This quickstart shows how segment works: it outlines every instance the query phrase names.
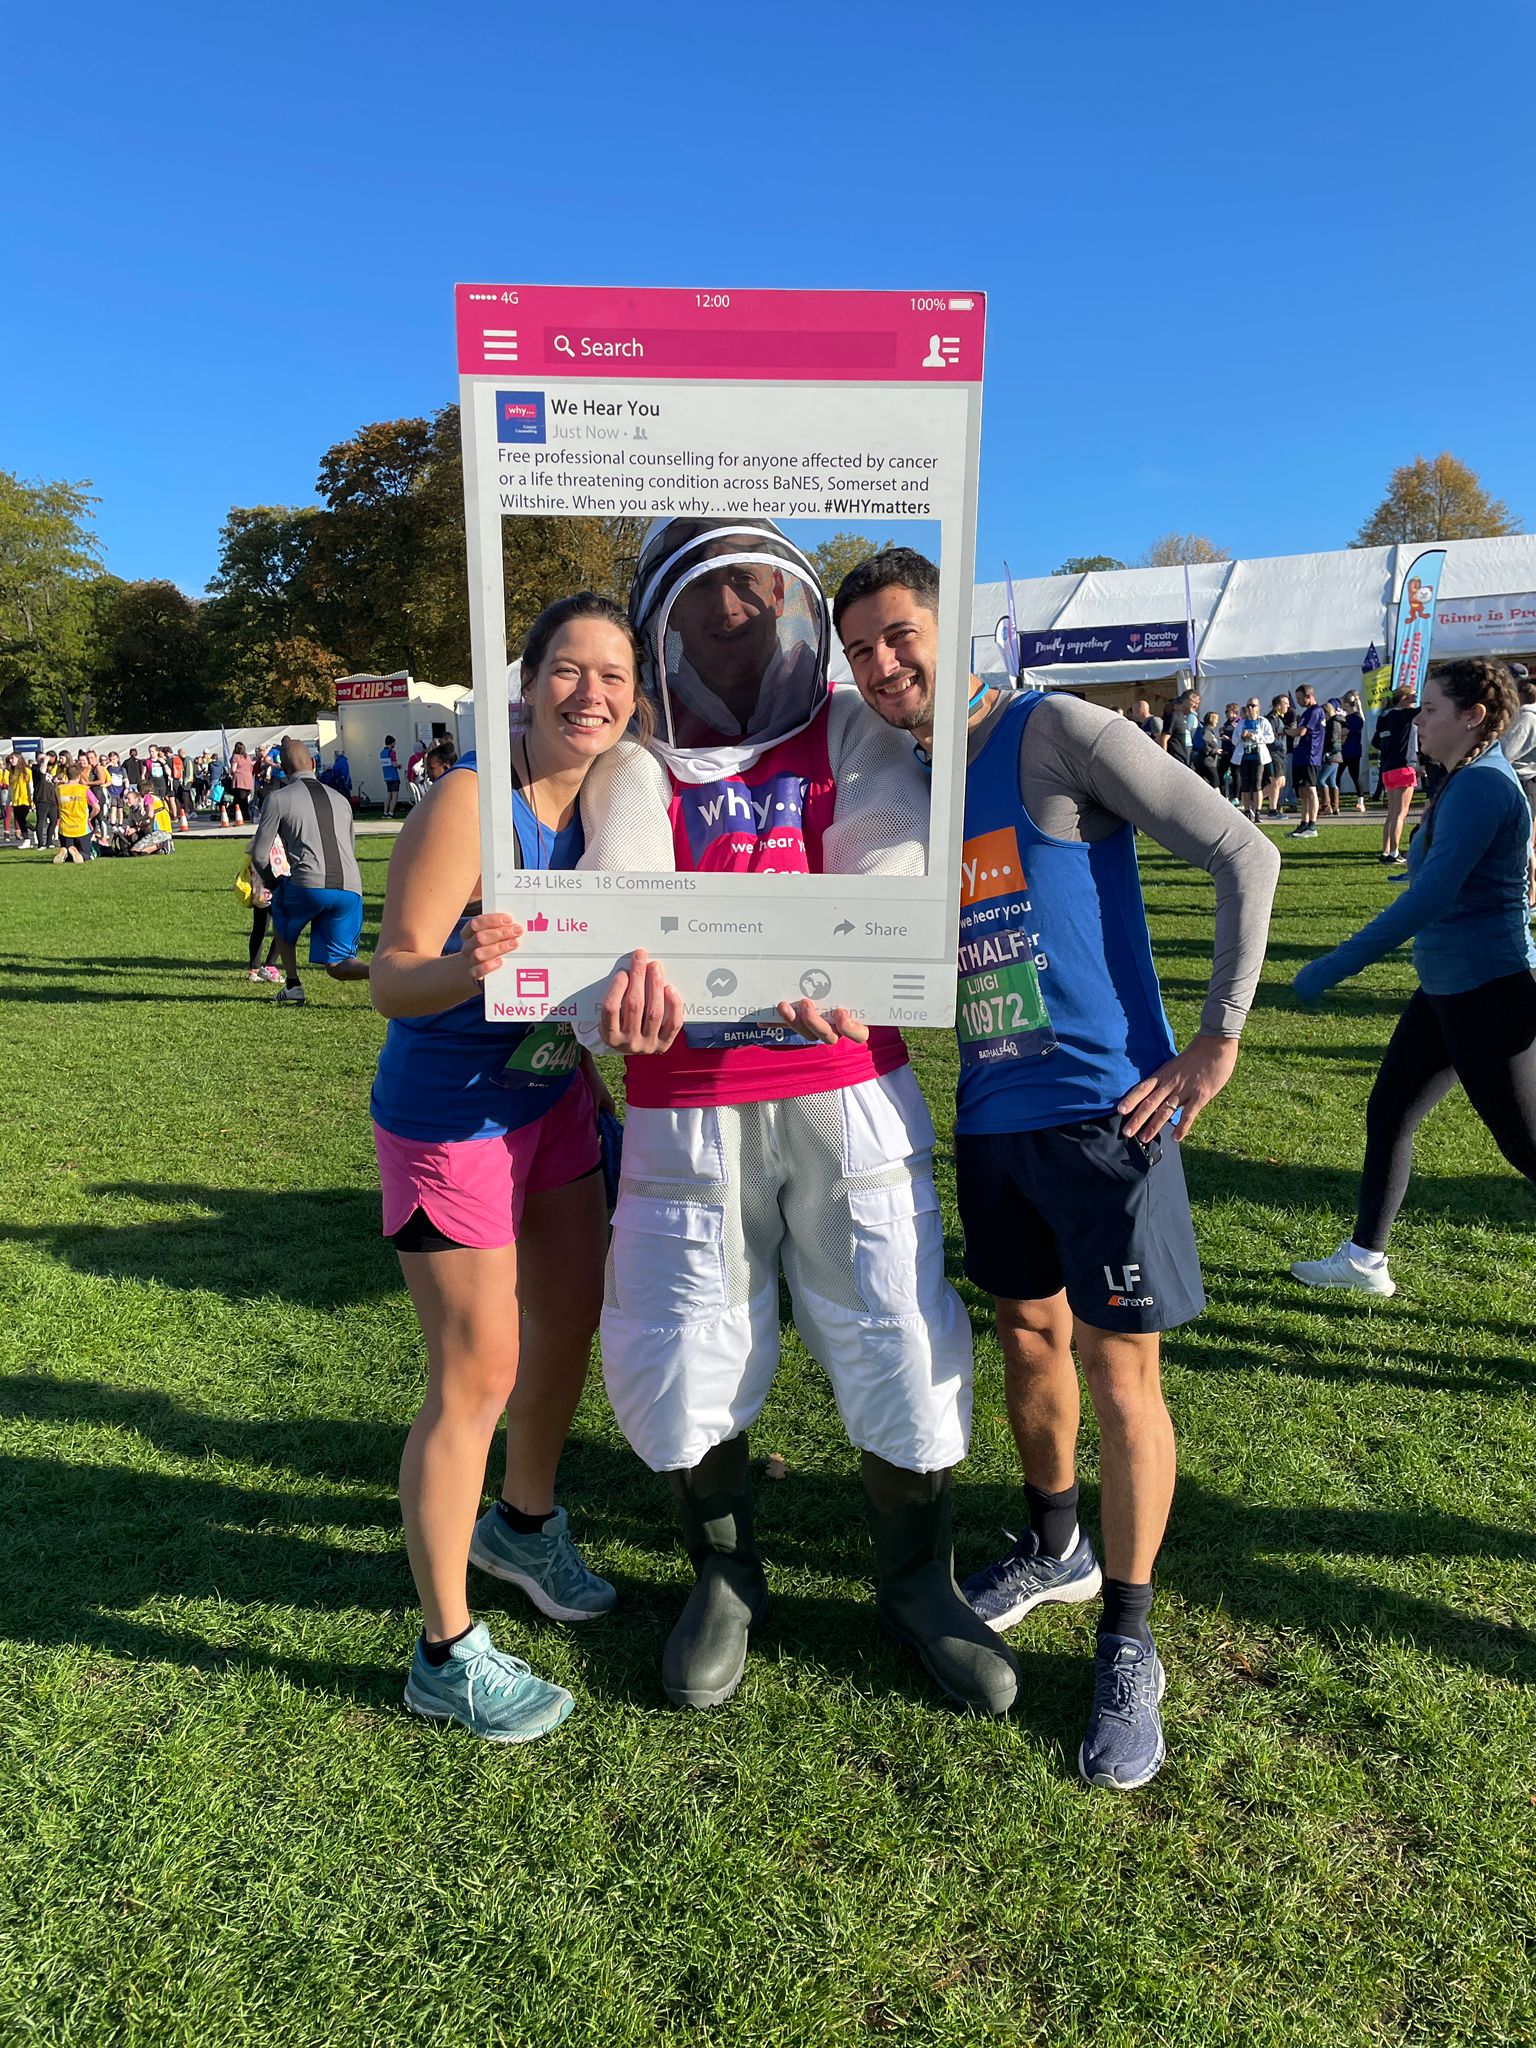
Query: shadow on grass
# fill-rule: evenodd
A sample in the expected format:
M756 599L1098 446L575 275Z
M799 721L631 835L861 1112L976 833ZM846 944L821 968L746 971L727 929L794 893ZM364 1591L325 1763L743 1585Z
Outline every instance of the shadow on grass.
M158 987L152 991L106 988L60 982L53 985L27 988L23 999L30 1004L77 1004L131 1003L141 1006L154 1005L221 1004L263 999L247 984L245 989L198 994L169 991Z
M208 1475L67 1463L44 1454L0 1460L6 1568L0 1576L0 1633L41 1644L78 1643L120 1656L211 1668L278 1670L297 1682L378 1706L394 1705L400 1671L252 1648L270 1610L378 1617L408 1636L412 1595L397 1532L394 1479L404 1426L335 1419L252 1420L190 1410L156 1391L22 1374L0 1380L0 1414L41 1425L98 1425L133 1432L166 1457L205 1462ZM1160 1579L1183 1598L1257 1627L1303 1629L1331 1645L1342 1635L1404 1640L1434 1659L1536 1684L1536 1634L1329 1569L1334 1559L1488 1557L1536 1561L1536 1535L1434 1511L1255 1505L1182 1481ZM795 1471L787 1481L758 1484L759 1531L777 1601L758 1650L835 1681L938 1706L920 1669L881 1638L869 1598L819 1590L829 1580L869 1584L872 1563L851 1451L846 1471ZM618 1613L579 1631L583 1690L596 1698L641 1707L658 1705L660 1651L689 1582L665 1485L617 1445L577 1434L562 1464L561 1492L597 1565L609 1567L621 1593ZM1041 1651L1033 1628L1019 1646L1026 1679L1017 1715L1039 1739L1071 1745L1079 1731L1091 1681L1085 1657ZM955 1494L957 1560L962 1573L998 1554L1000 1526L1018 1510L1016 1487L962 1480ZM517 1646L538 1662L538 1641L567 1633L533 1614L514 1593L472 1574L476 1604L508 1610ZM217 1601L230 1626L217 1638L135 1613L165 1600ZM319 1494L284 1483L283 1471L339 1489Z
M0 1416L46 1425L110 1427L135 1434L168 1458L205 1461L209 1475L60 1463L42 1456L0 1458L5 1569L0 1575L0 1634L41 1644L79 1643L117 1656L168 1661L202 1669L277 1670L297 1682L382 1707L397 1703L401 1672L251 1648L241 1609L395 1617L407 1642L414 1599L398 1533L395 1481L405 1424L293 1418L261 1421L191 1410L155 1390L23 1374L0 1380ZM792 1481L758 1483L758 1529L774 1587L774 1610L755 1641L761 1654L860 1689L945 1709L918 1666L882 1636L870 1598L808 1589L806 1582L873 1580L854 1453L846 1471L796 1473ZM584 1546L620 1589L618 1613L579 1631L583 1691L631 1707L660 1707L660 1654L690 1583L669 1490L625 1450L588 1435L574 1435L562 1461L560 1489ZM1018 1715L1042 1740L1076 1743L1091 1681L1081 1657L1025 1654L1026 1690ZM502 1639L538 1664L539 1640L570 1634L539 1616L513 1591L472 1571L471 1598L482 1611L506 1610L513 1631ZM149 1602L216 1600L230 1619L220 1640L137 1615ZM994 1546L1007 1488L982 1488L965 1497L967 1550ZM282 1472L354 1490L319 1494L283 1484ZM229 1467L243 1466L252 1479L232 1482Z
M1239 1199L1257 1206L1327 1216L1330 1243L1276 1245L1276 1275L1286 1275L1292 1259L1325 1254L1354 1221L1360 1188L1360 1168L1331 1166L1316 1161L1261 1158L1207 1148L1196 1134L1182 1154L1192 1194L1197 1201ZM1536 1220L1529 1184L1515 1171L1450 1175L1415 1171L1410 1181L1402 1217L1432 1216L1482 1231L1508 1231L1527 1238ZM1434 1111L1419 1142L1426 1152L1433 1149ZM1363 1129L1355 1139L1363 1155Z
M85 1191L107 1204L126 1201L158 1211L150 1220L122 1223L6 1223L0 1226L0 1241L28 1245L95 1277L152 1282L188 1291L211 1291L236 1299L280 1299L311 1308L334 1309L393 1292L401 1285L396 1257L380 1235L379 1194L352 1188L269 1191L154 1182L95 1184ZM189 1208L206 1213L174 1213Z
M42 975L63 976L94 975L120 978L136 971L171 974L181 977L213 973L224 974L234 971L234 962L226 963L219 959L180 958L144 955L113 956L94 951L88 958L0 952L0 966L11 966L30 976ZM232 940L241 935L232 932L211 935Z

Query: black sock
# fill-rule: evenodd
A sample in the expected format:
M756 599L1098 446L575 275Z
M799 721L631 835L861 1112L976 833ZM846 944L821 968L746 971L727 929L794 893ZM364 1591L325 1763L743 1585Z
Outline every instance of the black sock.
M526 1535L540 1534L549 1518L549 1514L531 1515L524 1512L503 1498L498 1498L495 1511L516 1533Z
M441 1642L434 1642L423 1633L420 1644L423 1659L433 1668L442 1668L449 1660L449 1653L453 1644L465 1638L472 1630L475 1625L472 1621L463 1631Z
M1043 1554L1058 1560L1066 1556L1078 1524L1079 1489L1077 1483L1059 1492L1049 1493L1036 1488L1026 1480L1025 1491L1030 1527Z
M1105 1577L1103 1581L1103 1607L1098 1633L1128 1637L1148 1649L1153 1645L1148 1622L1153 1599L1152 1583L1132 1584Z

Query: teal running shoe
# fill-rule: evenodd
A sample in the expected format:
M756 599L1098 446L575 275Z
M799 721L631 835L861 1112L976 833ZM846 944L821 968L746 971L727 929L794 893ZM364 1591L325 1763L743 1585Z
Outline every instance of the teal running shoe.
M557 1507L538 1534L519 1534L493 1506L477 1522L470 1546L470 1561L484 1572L519 1587L546 1617L574 1623L607 1614L617 1602L616 1588L587 1568L571 1537L565 1510Z
M534 1676L526 1662L497 1650L484 1624L477 1624L450 1648L446 1663L438 1668L427 1662L418 1640L405 1688L404 1704L413 1712L431 1721L456 1721L472 1733L497 1745L531 1742L551 1733L574 1711L573 1695Z

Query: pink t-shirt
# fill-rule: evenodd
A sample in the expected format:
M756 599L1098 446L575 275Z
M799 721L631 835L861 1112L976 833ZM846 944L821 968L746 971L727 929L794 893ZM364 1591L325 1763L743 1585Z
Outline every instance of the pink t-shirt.
M674 781L670 811L677 869L681 872L822 872L822 837L835 812L836 786L829 761L826 707L808 728L768 749L748 768L703 785ZM678 1108L792 1099L869 1080L907 1064L907 1049L894 1027L872 1027L868 1044L812 1045L782 1027L757 1027L748 1043L736 1027L689 1026L666 1054L633 1056L625 1064L628 1102L640 1108Z

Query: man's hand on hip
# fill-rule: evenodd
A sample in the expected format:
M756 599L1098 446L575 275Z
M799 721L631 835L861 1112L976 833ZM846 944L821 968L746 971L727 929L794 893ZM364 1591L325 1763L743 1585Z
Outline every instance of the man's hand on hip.
M1163 1131L1176 1111L1181 1117L1172 1134L1182 1143L1205 1106L1224 1088L1235 1070L1239 1048L1237 1039L1197 1035L1185 1050L1131 1089L1117 1106L1124 1119L1123 1134L1147 1142Z

